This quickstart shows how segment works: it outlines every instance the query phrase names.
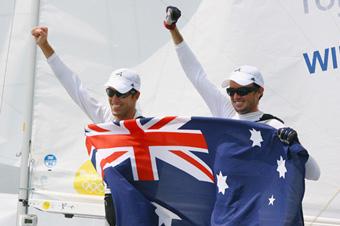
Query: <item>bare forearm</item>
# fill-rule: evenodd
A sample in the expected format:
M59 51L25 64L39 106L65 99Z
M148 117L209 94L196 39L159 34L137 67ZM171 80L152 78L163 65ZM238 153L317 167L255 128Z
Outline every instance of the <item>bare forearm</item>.
M177 28L178 27L173 28L175 29L169 30L171 34L173 41L175 44L176 45L180 44L184 40L181 34Z
M42 44L39 44L39 46L41 49L46 58L49 58L54 52L54 50L51 45L47 42L46 42Z

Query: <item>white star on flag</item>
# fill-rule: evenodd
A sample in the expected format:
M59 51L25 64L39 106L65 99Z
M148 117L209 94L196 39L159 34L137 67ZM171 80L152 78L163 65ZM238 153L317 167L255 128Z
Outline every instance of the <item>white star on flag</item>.
M159 222L158 226L164 225L165 226L171 226L172 224L172 220L181 220L181 218L177 215L169 210L154 202L150 202L156 207L155 212L158 216L159 218Z
M216 174L217 178L217 186L219 191L217 192L219 193L221 192L224 196L225 192L225 189L229 188L229 187L226 181L227 177L228 176L223 176L221 172L221 170L217 176Z
M269 200L269 204L267 205L274 205L274 201L276 200L273 195L267 200Z
M253 142L252 147L257 146L261 147L261 142L263 142L262 136L260 131L258 131L253 128L252 130L249 130L251 134L250 140Z
M279 176L281 179L281 177L285 178L285 174L287 171L286 167L285 166L285 161L282 156L280 156L280 160L277 160L277 166L278 164L277 171L279 172Z

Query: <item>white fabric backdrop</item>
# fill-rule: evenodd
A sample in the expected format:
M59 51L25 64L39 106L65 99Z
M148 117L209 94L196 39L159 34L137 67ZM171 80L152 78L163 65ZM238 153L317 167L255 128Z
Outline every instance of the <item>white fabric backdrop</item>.
M182 29L186 39L204 66L211 80L218 85L234 67L244 64L253 64L260 68L265 78L265 93L261 106L263 110L283 118L286 124L298 130L301 141L319 163L322 173L320 181L316 182L307 181L304 202L304 214L312 216L311 221L318 216L326 218L339 218L340 207L339 144L340 138L337 132L338 116L340 112L338 91L339 81L338 69L340 21L338 6L335 0L272 1L266 0L201 1L197 0L184 1L94 1L41 0L40 23L49 26L51 42L62 59L76 71L94 96L106 102L103 86L111 70L121 67L130 67L140 71L142 78L142 93L139 106L145 116L180 115L210 115L208 109L185 77L176 59L175 52L168 33L161 25L166 5L172 4L179 6L184 14L179 24ZM34 113L32 145L35 164L32 187L41 191L75 194L80 193L74 187L76 175L89 173L88 177L79 178L84 182L93 176L85 162L87 158L83 142L83 128L89 121L71 100L52 74L43 57L39 52L35 85ZM21 52L21 56L7 59L3 53L9 48L6 37L9 33L9 26L2 26L5 36L1 36L1 65L10 60L7 74L13 75L12 79L1 69L1 90L4 100L1 105L6 106L0 113L0 142L2 150L6 149L21 150L21 142L13 142L21 139L27 120L18 113L27 109L28 97L24 95L28 76L26 76L28 58L24 50L30 39L29 30L15 30L17 45L12 45L13 53ZM318 61L315 73L309 74L303 55L305 52L312 60L314 51L319 51L321 61L325 61L328 50L328 68L322 72ZM50 168L46 167L44 159L48 153L56 156L56 165ZM7 0L7 7L2 8L10 13L13 5ZM15 165L17 159L12 152L8 158ZM11 15L4 15L1 21L10 21ZM34 194L34 198L47 198Z

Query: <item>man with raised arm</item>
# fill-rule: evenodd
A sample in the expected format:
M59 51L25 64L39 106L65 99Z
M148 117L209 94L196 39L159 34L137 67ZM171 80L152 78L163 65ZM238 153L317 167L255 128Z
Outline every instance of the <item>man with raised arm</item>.
M264 80L261 73L256 67L248 65L244 65L237 68L232 71L229 77L222 82L222 88L226 88L226 93L222 93L208 78L202 66L184 40L176 25L177 21L181 15L181 11L177 8L169 5L166 9L166 17L164 21L164 25L169 31L175 46L177 55L181 65L186 75L204 100L211 112L213 116L218 117L257 122L266 124L278 129L278 136L283 143L291 144L298 139L297 132L293 129L285 126L282 120L270 114L267 114L259 110L259 102L264 93ZM305 166L306 170L305 178L311 180L318 180L320 176L320 170L316 161L310 156Z
M100 123L116 121L139 118L142 117L136 109L136 104L140 95L140 88L141 84L139 75L133 70L123 68L113 71L105 85L106 91L108 98L108 104L104 104L99 102L90 95L77 75L65 65L48 42L48 27L37 27L32 29L32 33L38 45L47 59L47 61L57 78L73 100L90 119L95 123ZM107 222L110 226L115 226L115 212L110 189L106 187L105 190L105 214Z

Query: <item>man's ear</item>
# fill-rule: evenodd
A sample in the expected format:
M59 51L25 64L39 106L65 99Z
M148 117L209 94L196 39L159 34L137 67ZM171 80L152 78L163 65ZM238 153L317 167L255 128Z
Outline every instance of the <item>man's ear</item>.
M260 87L258 91L260 95L259 97L259 101L262 97L264 92L264 88L262 87Z
M140 92L138 91L133 95L134 99L135 97L137 101L140 95Z

